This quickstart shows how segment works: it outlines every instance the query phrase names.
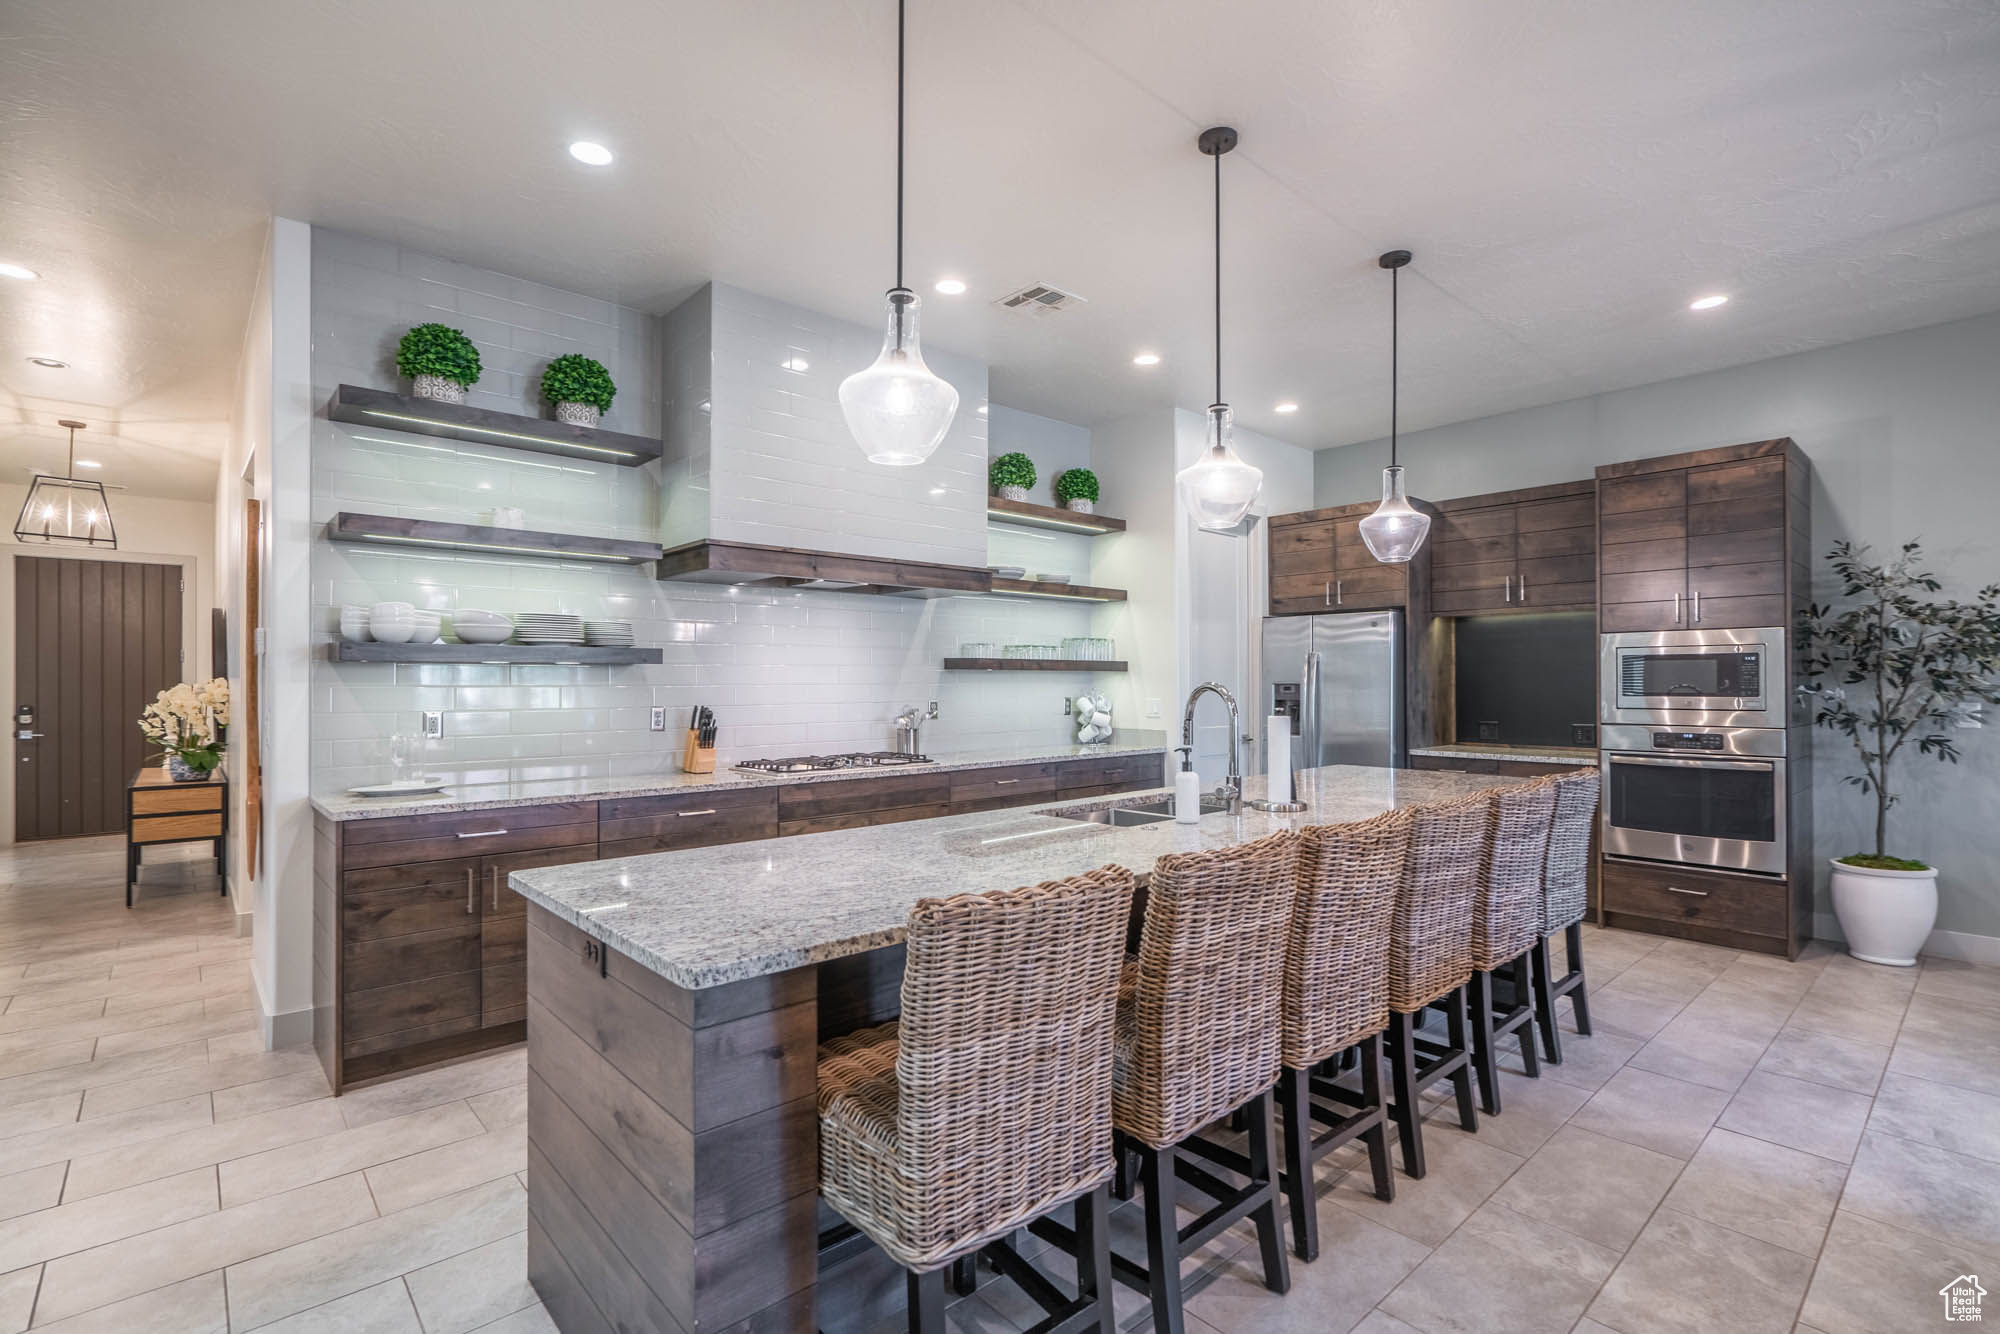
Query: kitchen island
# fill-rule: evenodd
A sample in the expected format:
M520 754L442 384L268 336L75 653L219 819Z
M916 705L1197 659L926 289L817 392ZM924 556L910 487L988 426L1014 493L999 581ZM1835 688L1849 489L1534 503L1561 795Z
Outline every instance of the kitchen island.
M865 1313L852 1292L821 1284L815 1057L820 1040L896 1016L905 920L921 897L1024 886L1116 863L1144 878L1162 854L1228 848L1282 829L1365 819L1392 808L1438 802L1511 781L1499 776L1335 766L1298 774L1299 815L1209 813L1192 826L1168 822L1124 826L1075 818L1094 809L1142 806L1158 793L985 813L513 872L507 883L528 901L528 965L530 1277L565 1334L640 1328L696 1333L857 1328ZM1247 796L1261 796L1262 779L1249 779Z

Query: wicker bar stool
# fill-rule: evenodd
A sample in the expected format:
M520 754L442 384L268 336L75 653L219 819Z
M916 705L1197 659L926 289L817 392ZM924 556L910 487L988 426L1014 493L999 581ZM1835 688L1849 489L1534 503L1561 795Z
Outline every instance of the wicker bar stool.
M1552 780L1544 778L1495 791L1480 863L1480 875L1474 899L1470 999L1474 1065L1483 1113L1494 1116L1502 1112L1497 1048L1507 1038L1518 1034L1525 1074L1538 1078L1530 963L1539 932L1544 900L1543 879L1557 792ZM1506 969L1510 992L1505 1010L1496 1008L1495 973Z
M1474 1132L1477 1122L1470 1058L1466 989L1472 971L1471 940L1473 906L1492 795L1486 791L1461 800L1418 807L1409 855L1397 897L1390 933L1388 995L1390 1012L1387 1042L1394 1096L1392 1115L1397 1127L1405 1171L1415 1179L1425 1176L1420 1093L1441 1078L1452 1080L1462 1128ZM1448 1029L1444 1045L1419 1040L1414 1018L1435 1002L1446 1010Z
M1580 926L1588 908L1588 877L1600 795L1601 775L1594 767L1555 775L1556 805L1546 860L1542 917L1532 955L1534 998L1544 1055L1551 1064L1561 1064L1562 1058L1555 1001L1569 997L1579 1035L1591 1035ZM1553 978L1548 940L1559 930L1565 937L1567 972Z
M1394 1188L1387 1133L1387 1102L1383 1089L1381 1036L1389 1024L1388 987L1389 940L1399 881L1407 861L1416 819L1412 810L1398 810L1350 825L1310 827L1302 833L1295 902L1285 962L1279 1103L1284 1113L1285 1187L1290 1208L1294 1251L1302 1260L1312 1261L1319 1252L1314 1166L1323 1156L1359 1137L1367 1145L1377 1198L1393 1200ZM1351 1091L1315 1069L1348 1050L1359 1050L1360 1089ZM1328 1128L1315 1134L1317 1121Z
M1115 865L1071 879L1014 890L920 901L910 914L900 1020L827 1041L818 1052L821 1194L832 1207L908 1271L909 1329L915 1334L943 1332L947 1266L980 1251L1046 1309L1048 1331L1113 1330L1107 1186L1113 1172L1111 1120L1115 1018L1134 877ZM1079 1297L1072 1301L1007 1245L1006 1236L1030 1220L1074 1201Z
M1149 1293L1158 1334L1181 1334L1185 1328L1180 1269L1183 1259L1247 1216L1256 1224L1267 1288L1283 1294L1291 1285L1279 1209L1272 1089L1278 1080L1284 960L1295 886L1298 835L1287 832L1221 851L1163 856L1150 874L1138 956L1127 961L1120 987L1112 1116L1120 1153L1136 1152L1145 1196L1146 1264L1143 1268L1114 1251L1110 1261L1116 1278ZM1241 1108L1247 1112L1248 1153L1240 1158L1203 1141L1196 1132ZM1215 1202L1185 1228L1178 1225L1177 1203L1184 1185ZM1076 1239L1051 1219L1031 1223L1034 1233L1073 1249ZM1196 1157L1228 1171L1247 1166L1247 1185L1226 1181Z

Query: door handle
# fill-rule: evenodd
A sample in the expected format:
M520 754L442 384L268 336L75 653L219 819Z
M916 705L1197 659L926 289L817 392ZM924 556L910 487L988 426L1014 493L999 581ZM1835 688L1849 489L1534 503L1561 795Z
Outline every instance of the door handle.
M1676 591L1673 596L1674 604L1674 620L1676 624L1681 623L1682 617L1682 594Z
M475 867L466 867L466 911L467 915L473 915L476 910L476 889L475 885L476 875Z
M1512 586L1512 576L1503 576L1503 600L1508 603L1512 603L1513 599Z
M1700 623L1702 619L1701 606L1701 592L1697 589L1692 594L1692 614L1694 623Z
M43 737L43 733L24 730L17 730L16 737L17 740L37 739Z
M457 838L463 840L503 835L509 832L507 828L493 830L472 832L460 832L456 834Z

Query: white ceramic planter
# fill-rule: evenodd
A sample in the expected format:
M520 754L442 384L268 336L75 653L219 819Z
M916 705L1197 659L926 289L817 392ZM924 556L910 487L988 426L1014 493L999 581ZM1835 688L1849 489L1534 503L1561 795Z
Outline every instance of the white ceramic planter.
M569 424L594 428L599 425L601 418L601 411L596 405L571 402L557 403L555 411L557 421Z
M1080 497L1071 499L1066 502L1067 508L1073 512L1088 515L1094 513L1094 501Z
M464 404L468 395L466 386L440 376L428 375L413 376L412 391L414 396L450 404Z
M1027 487L1003 485L997 488L1000 497L1009 501L1024 502L1028 499L1029 492Z
M1873 869L1854 866L1835 860L1832 864L1831 893L1833 905L1850 953L1862 961L1893 966L1911 966L1917 962L1917 955L1931 931L1937 914L1936 868L1919 871Z

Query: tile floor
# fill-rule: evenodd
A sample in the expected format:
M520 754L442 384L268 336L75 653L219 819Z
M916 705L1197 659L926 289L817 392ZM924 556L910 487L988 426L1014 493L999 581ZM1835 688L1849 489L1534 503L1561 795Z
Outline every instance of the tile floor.
M1870 967L1818 947L1796 963L1646 936L1591 930L1586 944L1598 1031L1539 1081L1507 1077L1505 1113L1467 1136L1439 1109L1428 1132L1433 1172L1378 1203L1352 1150L1321 1165L1322 1258L1295 1266L1289 1297L1263 1291L1245 1229L1218 1238L1190 1274L1192 1334L1559 1331L1897 1333L1943 1326L1940 1287L1962 1273L2000 1277L2000 970L1934 961L1912 971ZM554 1328L524 1280L524 1059L519 1051L488 1056L331 1099L311 1053L259 1049L247 954L205 868L164 860L146 871L136 909L121 907L119 839L0 848L0 1330L405 1334L525 1334ZM958 1334L1005 1334L1029 1318L1006 1284L990 1280L951 1311ZM1145 1328L1143 1299L1120 1289L1121 1326Z

